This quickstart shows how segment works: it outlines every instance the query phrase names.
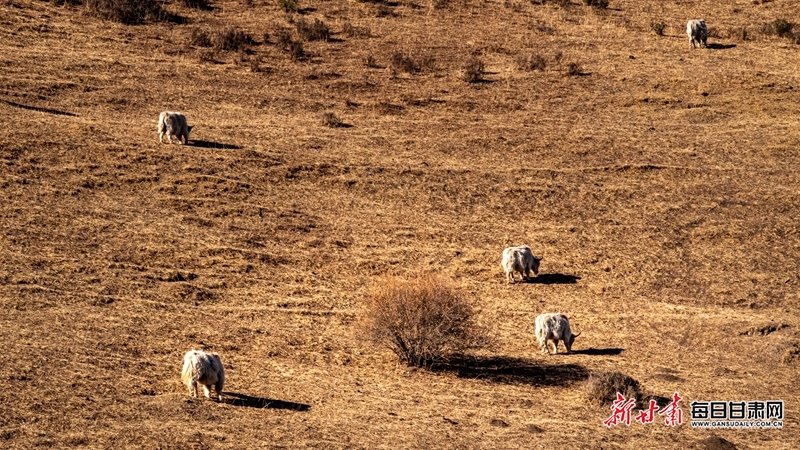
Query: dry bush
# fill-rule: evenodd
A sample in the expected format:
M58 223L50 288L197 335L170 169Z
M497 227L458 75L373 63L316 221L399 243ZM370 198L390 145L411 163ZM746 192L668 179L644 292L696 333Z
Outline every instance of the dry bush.
M239 51L244 50L250 45L254 44L252 37L244 31L234 28L228 28L217 33L213 39L213 47L219 51Z
M211 39L209 35L203 30L198 28L194 28L191 33L189 39L189 44L200 47L211 47Z
M800 358L800 343L792 343L789 347L784 350L781 360L784 364L788 364Z
M203 49L197 51L196 55L199 60L203 62L215 62L217 57L217 52L212 49Z
M332 112L327 112L322 115L322 124L327 127L334 128L341 127L344 123Z
M262 60L259 56L254 58L252 58L247 62L249 70L254 73L268 73L271 71L269 67L262 66Z
M291 34L286 30L281 29L276 32L276 40L275 45L280 48L285 49L292 41Z
M375 343L388 347L404 362L411 366L428 367L445 360L449 355L477 347L484 341L483 333L474 321L474 312L464 294L454 288L447 280L434 276L425 276L406 281L394 278L384 278L372 287L367 295L365 313L361 325L365 335Z
M353 26L350 22L346 22L343 26L342 32L346 36L351 38L360 37L371 37L371 29L367 27L361 27Z
M288 53L293 60L301 59L305 54L304 48L302 42L293 40L289 31L280 28L276 33L276 46L282 50Z
M571 76L575 76L580 75L583 73L582 68L577 62L570 62L567 66L566 71L566 75Z
M363 60L366 67L371 68L379 68L378 64L373 55L367 55Z
M160 6L160 3L155 0L84 0L85 7L93 14L105 19L125 24L141 24L153 20L160 20L166 16Z
M650 23L650 27L652 31L654 31L657 35L662 36L664 35L664 32L667 26L665 22L662 21L658 22L654 21Z
M545 3L551 3L562 8L566 8L572 5L570 0L546 0L542 2Z
M472 55L465 63L462 69L461 78L464 81L470 83L474 83L482 81L485 74L485 64L478 58Z
M522 70L530 71L534 70L543 71L546 69L546 59L538 53L532 53L527 55L522 55L517 58L517 66Z
M213 9L207 0L183 0L182 2L186 7L194 9L209 10Z
M299 19L295 24L299 36L306 41L313 41L317 40L328 41L330 37L330 29L320 20L315 18L313 22L308 22L303 19Z
M431 55L424 55L418 60L417 64L420 70L426 71L433 72L437 70L437 66L435 57Z
M384 4L378 4L375 10L375 15L380 18L387 17L393 17L394 15L394 10L390 7Z
M290 13L297 12L299 9L299 4L297 0L277 0L277 4L279 8L285 12Z
M419 67L415 61L411 57L404 54L402 52L396 51L391 55L390 60L390 65L392 69L396 71L410 73L417 72L419 69Z
M287 45L283 47L283 50L287 52L290 56L292 60L297 60L303 58L305 54L304 48L302 42L298 41L290 41Z
M585 384L585 391L591 401L596 402L603 405L613 403L616 399L616 395L618 392L627 398L636 398L640 397L642 393L639 382L627 375L619 372L592 372Z
M789 37L792 35L792 31L794 24L783 19L777 19L766 24L765 24L763 28L766 34L770 34L775 35L779 37Z
M609 4L609 0L582 0L585 5L597 8L603 9L607 8Z

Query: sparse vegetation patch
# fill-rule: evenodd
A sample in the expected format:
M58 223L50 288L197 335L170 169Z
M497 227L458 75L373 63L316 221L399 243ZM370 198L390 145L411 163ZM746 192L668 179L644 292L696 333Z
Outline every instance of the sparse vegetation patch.
M349 22L347 22L343 25L342 32L345 36L350 38L363 37L371 37L371 32L370 28L366 27L358 27L353 25Z
M193 28L189 38L189 44L200 47L210 47L212 43L209 34L203 30L199 28Z
M86 8L92 13L102 18L120 23L133 25L162 19L165 15L161 8L160 3L154 0L85 0L84 3Z
M660 36L663 36L666 28L666 23L662 21L654 21L650 23L650 27L652 31L656 34Z
M463 65L461 76L462 80L469 83L475 83L483 80L485 73L485 66L482 60L472 55Z
M215 50L222 51L240 51L244 50L254 42L251 36L242 30L235 28L227 28L216 34L213 39L213 46Z
M521 70L532 71L534 70L539 71L544 71L547 65L546 60L543 56L537 53L529 53L531 54L522 55L517 58L517 65Z
M580 75L583 73L582 68L580 64L576 62L569 62L571 63L567 64L566 71L566 75L571 76L575 76Z
M279 8L285 12L289 13L293 13L299 11L299 4L297 0L277 0L277 4Z
M343 124L341 120L332 112L327 112L322 115L322 124L327 127L334 128L341 127Z
M196 9L207 10L211 10L212 8L208 0L182 0L185 7Z
M627 375L620 372L592 372L585 384L585 391L590 401L604 405L612 403L616 398L618 392L627 398L638 398L642 395L640 384L638 381Z
M415 61L410 56L398 51L391 54L390 60L390 64L392 69L399 72L413 73L419 70L419 67Z
M582 0L585 5L597 8L603 9L607 8L609 4L609 0Z
M312 23L301 18L295 24L299 36L306 41L313 41L317 40L328 41L330 37L330 31L326 24L318 19L314 19Z

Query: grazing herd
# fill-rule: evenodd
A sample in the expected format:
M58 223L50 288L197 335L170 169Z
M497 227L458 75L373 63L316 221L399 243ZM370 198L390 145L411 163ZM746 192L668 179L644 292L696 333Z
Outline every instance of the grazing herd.
M225 378L224 369L219 354L193 350L185 354L181 380L188 388L190 396L197 397L197 386L202 385L206 397L210 399L211 387L215 389L216 397L221 402ZM578 334L573 334L567 316L561 313L543 313L535 318L535 333L542 353L549 354L551 344L553 354L558 354L558 343L562 341L567 354L571 352L572 346ZM537 276L542 258L534 255L530 247L526 245L506 248L502 254L501 264L508 283L516 283L516 273L519 273L521 282L531 279L531 271ZM185 116L179 112L164 111L160 114L157 128L160 144L165 134L171 144L173 136L177 138L178 144L187 144L189 140L189 133L193 127L189 127ZM686 29L692 49L702 45L707 47L708 29L704 20L689 20Z

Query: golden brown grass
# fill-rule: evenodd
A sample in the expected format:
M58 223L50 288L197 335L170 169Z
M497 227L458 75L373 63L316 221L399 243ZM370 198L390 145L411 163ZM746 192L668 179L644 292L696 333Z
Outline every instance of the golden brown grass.
M795 448L797 423L798 259L800 92L798 47L788 39L760 33L760 25L797 16L793 3L611 1L607 9L539 2L350 2L299 2L300 12L288 16L273 2L211 1L211 11L165 2L166 11L186 20L127 26L93 17L82 7L30 0L0 0L0 309L0 335L5 343L0 448L213 448L302 447L421 448L438 447L684 448L708 438L711 432L657 424L605 429L610 410L587 401L581 386L590 372L618 371L637 379L647 394L684 396L684 415L691 400L784 399L788 408L784 431L716 431L739 448ZM475 300L476 320L489 326L497 345L443 371L411 370L388 350L363 344L352 334L362 299L376 276L403 276L421 272L443 275ZM182 354L192 347L217 351L226 365L226 403L188 400L179 378ZM539 313L562 311L582 333L570 355L541 356L533 335L533 320ZM544 258L537 282L506 285L499 262L503 247L526 243ZM192 43L193 29L213 32L229 27L272 40L235 52L215 52ZM162 110L182 110L194 127L189 146L158 145L155 120ZM276 44L279 29L299 44L293 19L324 20L332 39L305 42L299 54ZM683 29L688 18L703 18L716 33L709 49L691 50ZM391 73L392 53L434 59L435 70ZM470 55L485 62L484 83L464 83L458 75ZM543 71L519 70L518 58L536 52L548 61ZM319 117L331 112L350 127L325 127ZM579 76L563 76L573 61L583 69ZM663 37L651 32L652 22L665 22ZM766 335L745 331L775 323ZM370 32L347 36L345 25Z

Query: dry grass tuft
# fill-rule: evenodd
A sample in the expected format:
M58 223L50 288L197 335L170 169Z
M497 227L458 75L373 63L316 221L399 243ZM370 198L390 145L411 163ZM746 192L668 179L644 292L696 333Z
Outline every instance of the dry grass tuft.
M213 46L216 51L241 51L247 49L249 46L255 44L251 36L245 32L239 29L231 27L223 30L216 34L213 39Z
M450 355L478 346L482 339L482 333L474 321L474 312L465 295L444 279L436 276L424 276L407 281L394 278L384 278L372 287L367 296L362 328L369 339L392 350L401 360L411 366L428 367L444 360Z
M298 11L300 7L299 6L299 2L296 0L277 0L277 4L280 9L287 13L293 13Z
M409 73L417 72L419 69L418 65L410 55L407 55L399 51L396 51L391 55L390 60L390 67L395 71Z
M767 23L762 26L762 33L769 35L774 35L780 37L791 37L794 24L784 19L780 18L768 23Z
M661 21L654 21L650 23L650 29L658 35L662 37L667 26L665 22Z
M620 393L627 398L637 398L641 396L640 383L631 377L620 372L592 372L585 384L585 391L590 401L605 405L613 402L616 398L616 394Z
M209 0L183 0L182 2L184 6L194 9L198 9L202 10L209 11L213 9L208 1Z
M522 70L529 71L544 71L547 65L545 57L537 53L529 53L531 54L522 55L517 58L517 67Z
M567 66L565 71L566 75L571 76L575 76L580 75L584 72L580 64L576 62L570 62Z
M196 46L201 47L211 47L212 43L211 39L208 33L203 30L199 28L194 28L191 33L189 39L189 43Z
M370 27L361 27L352 25L350 22L347 22L343 25L342 32L346 37L353 38L369 37L372 35Z
M582 0L585 5L601 9L603 9L607 8L609 4L609 0Z
M306 41L314 41L318 40L327 41L330 39L330 31L325 23L318 19L314 19L313 22L309 22L303 19L299 19L295 24L299 36Z
M327 112L322 115L322 124L327 127L334 128L341 127L344 123L332 112Z
M102 18L116 22L133 25L134 24L140 24L150 21L159 20L163 18L164 14L159 2L152 0L85 0L85 7L92 13Z
M788 364L800 358L800 343L794 342L789 347L784 350L781 360L781 363Z
M462 80L469 83L475 83L483 80L485 73L485 66L482 60L472 55L464 64L462 68L461 77Z

